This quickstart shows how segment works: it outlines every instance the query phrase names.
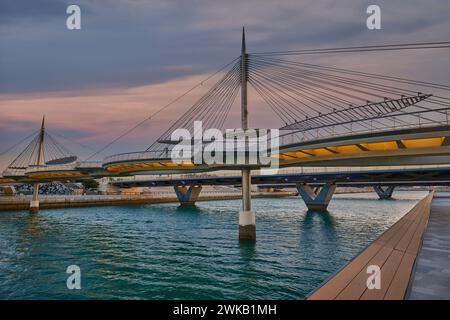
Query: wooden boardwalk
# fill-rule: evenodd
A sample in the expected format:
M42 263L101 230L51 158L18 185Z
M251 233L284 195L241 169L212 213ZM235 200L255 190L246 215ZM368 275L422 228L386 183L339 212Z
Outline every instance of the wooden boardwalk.
M428 222L433 193L430 193L403 217L390 228L328 281L308 296L307 300L333 300L337 299L352 300L397 300L404 299L417 255L420 249L424 233ZM371 265L378 265L381 270L381 288L369 290L366 284L369 275L366 268Z

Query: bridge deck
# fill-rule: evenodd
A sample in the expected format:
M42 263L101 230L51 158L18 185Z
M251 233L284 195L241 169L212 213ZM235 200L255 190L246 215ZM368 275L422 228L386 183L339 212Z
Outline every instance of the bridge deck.
M433 199L429 221L423 240L423 244L417 259L414 275L410 285L408 299L450 299L450 193L437 193Z
M415 261L421 245L424 232L428 222L433 193L421 200L421 201L403 217L385 232L366 249L356 257L334 276L322 286L311 294L307 299L314 300L320 299L331 300L337 299L358 300L370 299L375 300L389 300L404 299ZM368 276L367 267L371 265L378 265L381 270L381 288L369 290L366 284Z

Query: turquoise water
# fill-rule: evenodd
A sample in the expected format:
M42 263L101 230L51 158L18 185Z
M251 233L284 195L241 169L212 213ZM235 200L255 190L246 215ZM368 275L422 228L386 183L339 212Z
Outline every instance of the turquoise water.
M302 201L296 197L277 199L255 199L253 203L257 216L257 243L240 243L237 239L238 212L240 208L240 200L199 202L195 208L182 208L174 204L44 210L34 217L25 212L0 212L0 299L295 299L302 298L340 268L409 210L425 192L396 192L394 201L379 201L374 194L336 195L331 202L328 213L308 212ZM78 265L81 269L81 290L68 290L66 268L70 265Z

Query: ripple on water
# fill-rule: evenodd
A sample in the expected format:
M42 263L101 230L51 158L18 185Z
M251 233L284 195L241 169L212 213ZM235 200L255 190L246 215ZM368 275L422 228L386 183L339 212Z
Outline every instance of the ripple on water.
M420 192L396 193L397 201L379 201L371 194L336 196L331 203L328 213L311 212L306 210L301 200L295 197L282 199L254 199L254 206L257 213L257 243L240 243L237 239L237 224L240 201L199 202L195 208L181 208L174 204L45 210L32 217L26 212L0 212L0 298L13 299L262 299L297 299L303 297L341 267L410 209L425 194ZM66 286L66 267L72 264L80 265L82 273L82 290L68 290Z

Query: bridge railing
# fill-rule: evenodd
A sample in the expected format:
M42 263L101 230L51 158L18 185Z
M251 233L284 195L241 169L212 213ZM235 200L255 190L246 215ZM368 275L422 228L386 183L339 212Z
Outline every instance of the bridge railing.
M38 172L59 171L72 171L76 169L76 168L75 164L67 164L65 165L47 165L36 167L29 167L25 170L25 174L33 173Z
M11 169L7 168L7 169L3 171L2 175L4 176L2 177L21 177L25 176L25 173L26 169Z
M145 151L139 152L123 153L106 157L103 162L103 164L105 164L117 162L124 162L132 160L149 160L147 159L153 160L151 159L158 160L162 160L170 158L170 152L169 150L166 150L162 151Z
M60 165L45 165L37 167L30 167L25 170L25 174L37 172L60 171L71 171L79 169L98 169L102 168L102 162L93 161L91 162L78 162L70 164Z
M85 162L80 162L76 163L75 167L77 168L84 169L98 169L102 168L103 162L99 161L83 161Z
M406 129L428 127L443 125L449 125L450 121L450 108L442 108L438 109L432 109L412 112L399 114L395 114L388 116L393 123L392 125L386 125L382 128L374 126L372 121L366 121L351 123L346 126L340 125L338 124L324 128L319 128L302 131L289 130L289 131L280 130L279 142L280 147L291 144L315 140L322 138L328 138L337 136L342 137L348 135L361 134L377 132L382 132L402 129ZM408 122L404 121L408 116Z

